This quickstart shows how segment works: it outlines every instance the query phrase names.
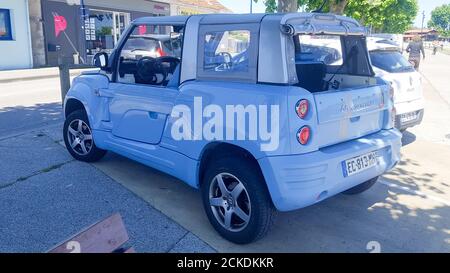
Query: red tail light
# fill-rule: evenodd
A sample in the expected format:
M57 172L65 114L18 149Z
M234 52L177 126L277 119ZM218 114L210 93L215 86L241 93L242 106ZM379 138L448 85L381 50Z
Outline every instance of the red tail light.
M304 119L308 112L309 108L309 104L308 100L304 99L297 101L297 103L295 109L298 116L299 117L302 119Z
M164 51L163 52L162 48L159 47L156 51L158 57L161 57L166 55Z
M311 132L310 127L306 126L304 126L298 130L297 135L297 139L300 144L304 145L308 143L310 136Z

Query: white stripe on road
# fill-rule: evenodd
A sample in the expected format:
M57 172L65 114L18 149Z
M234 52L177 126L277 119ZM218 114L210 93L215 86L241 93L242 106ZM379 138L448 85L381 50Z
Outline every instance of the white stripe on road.
M383 179L380 179L379 182L380 183L389 187L398 189L402 190L411 194L417 195L421 197L425 198L450 206L450 202L444 199L431 195L423 193L423 192L411 189L405 186L401 186L397 184L390 182L387 181Z

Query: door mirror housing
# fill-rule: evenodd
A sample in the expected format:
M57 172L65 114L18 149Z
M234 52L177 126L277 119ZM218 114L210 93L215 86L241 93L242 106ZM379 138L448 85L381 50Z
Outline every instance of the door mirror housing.
M108 54L104 52L98 52L100 53L96 53L93 58L93 64L94 66L99 68L103 70L104 70L107 68L108 64Z

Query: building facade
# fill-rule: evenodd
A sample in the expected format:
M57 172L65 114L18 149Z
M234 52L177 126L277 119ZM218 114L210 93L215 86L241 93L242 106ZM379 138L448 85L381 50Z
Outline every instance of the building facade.
M45 41L46 65L54 66L63 60L70 63L91 63L92 57L99 51L111 52L118 41L122 33L130 23L134 19L145 16L165 16L170 15L170 4L168 3L144 0L83 0L41 0L44 37Z
M30 25L28 22L29 15L28 4L28 0L0 0L0 70L27 68L32 67L33 61L31 46Z
M225 7L217 0L171 0L171 15L190 15L197 14L218 13L231 13L231 11Z
M51 66L55 66L62 62L80 64L90 64L94 55L99 51L111 52L119 40L122 33L133 19L145 16L185 15L203 13L230 13L218 0L63 0L0 0L0 70Z

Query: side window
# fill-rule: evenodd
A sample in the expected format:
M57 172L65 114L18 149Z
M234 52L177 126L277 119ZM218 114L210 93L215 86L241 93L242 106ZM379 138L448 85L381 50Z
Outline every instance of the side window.
M166 86L171 85L173 81L177 81L180 69L183 35L183 27L155 25L136 25L122 47L119 57L118 72L118 81L123 83L140 84L145 84L159 86Z
M259 26L259 24L231 24L227 25L202 25L199 30L197 72L197 78L207 80L246 82L256 82Z
M0 9L0 40L11 40L13 39L11 27L11 23L10 10L6 9Z
M249 49L251 35L249 30L237 30L235 31L223 31L207 32L204 36L204 60L203 67L204 71L209 71L220 72L225 71L244 72L248 72L249 68Z

